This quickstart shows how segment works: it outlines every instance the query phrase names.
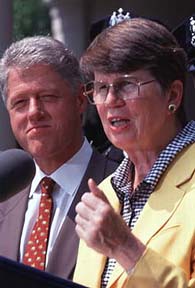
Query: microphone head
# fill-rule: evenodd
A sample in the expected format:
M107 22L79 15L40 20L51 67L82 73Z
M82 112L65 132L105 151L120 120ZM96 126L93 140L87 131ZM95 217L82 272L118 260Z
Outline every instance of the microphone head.
M35 166L34 162L32 158L28 153L21 149L8 149L8 150L0 152L0 202L4 201L16 194L22 190L30 184L35 174Z

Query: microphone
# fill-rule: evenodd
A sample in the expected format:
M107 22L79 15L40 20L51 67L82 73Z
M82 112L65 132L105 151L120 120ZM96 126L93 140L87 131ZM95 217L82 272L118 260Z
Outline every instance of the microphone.
M32 158L28 153L21 149L10 149L0 152L0 202L4 201L16 194L30 184L35 174L35 166L34 162Z

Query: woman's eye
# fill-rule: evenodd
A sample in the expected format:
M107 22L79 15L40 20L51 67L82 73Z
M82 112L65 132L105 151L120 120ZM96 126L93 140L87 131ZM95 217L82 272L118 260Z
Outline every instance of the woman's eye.
M120 84L120 88L122 89L129 90L130 91L135 89L136 88L136 84L132 82L128 81L124 81Z
M103 84L99 86L99 91L107 90L107 86L109 85Z

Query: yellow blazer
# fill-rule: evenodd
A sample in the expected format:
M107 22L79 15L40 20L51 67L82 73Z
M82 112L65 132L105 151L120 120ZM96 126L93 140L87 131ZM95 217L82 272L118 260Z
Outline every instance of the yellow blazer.
M137 263L130 275L117 263L107 287L117 288L122 287L135 288L178 288L195 287L195 255L195 143L186 148L175 158L162 177L155 190L151 195L141 213L136 225L132 231L147 247L145 252ZM106 257L87 247L85 243L81 239L79 250L77 263L74 277L74 281L88 287L95 288L100 287L100 280L106 261ZM110 183L110 176L101 183L100 187L104 192L115 210L120 214L120 205L117 197Z

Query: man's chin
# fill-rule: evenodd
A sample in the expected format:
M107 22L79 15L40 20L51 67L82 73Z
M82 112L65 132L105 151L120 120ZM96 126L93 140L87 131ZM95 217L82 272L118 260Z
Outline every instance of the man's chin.
M33 141L32 140L31 145L28 145L25 150L29 152L32 156L32 157L36 159L37 158L42 157L40 158L44 158L44 156L48 155L48 152L46 148L47 148L47 145L42 143L39 141Z

